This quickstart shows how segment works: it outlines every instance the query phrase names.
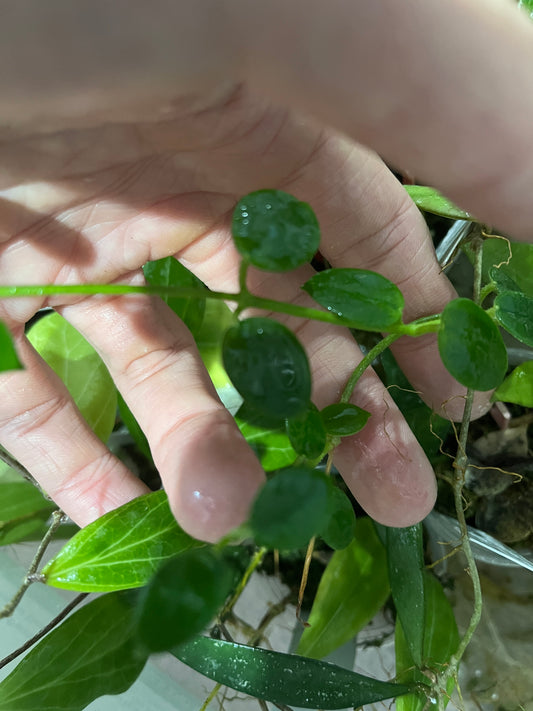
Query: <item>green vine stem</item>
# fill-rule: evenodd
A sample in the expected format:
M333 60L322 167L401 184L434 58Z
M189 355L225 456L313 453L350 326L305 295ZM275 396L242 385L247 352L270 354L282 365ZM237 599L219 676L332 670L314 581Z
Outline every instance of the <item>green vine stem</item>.
M355 386L364 372L380 354L389 348L391 344L403 335L402 333L394 333L385 337L372 348L368 352L354 370L347 383L340 398L340 403L348 403L353 393Z
M34 285L0 286L0 298L33 297L42 297L68 295L90 295L110 296L140 294L184 298L212 299L237 303L237 311L241 311L245 308L253 308L291 315L296 317L323 322L350 328L358 328L358 324L330 312L257 296L248 291L245 284L247 264L243 264L240 274L241 289L238 293L214 291L191 287L168 287L153 285L138 286L121 284ZM431 315L406 324L399 322L387 329L398 336L403 335L417 336L439 330L440 315Z
M469 538L462 496L466 470L468 463L466 448L474 395L474 391L469 389L466 394L464 411L460 430L457 455L454 464L455 473L453 483L453 492L455 509L461 535L461 542L460 547L467 561L467 570L471 579L473 590L473 611L466 630L455 653L450 660L449 664L437 677L436 687L442 691L438 695L438 709L443 711L445 707L445 692L447 681L452 677L456 678L459 664L471 640L480 621L482 612L482 592L480 579ZM471 247L474 258L474 279L473 300L479 304L483 294L481 287L482 271L482 239L478 237L471 242Z
M40 576L36 575L36 571L49 544L54 534L64 520L65 516L62 511L58 510L53 512L52 517L52 521L48 530L40 543L38 548L21 586L15 595L0 611L0 619L11 616L12 615L30 584L39 580Z

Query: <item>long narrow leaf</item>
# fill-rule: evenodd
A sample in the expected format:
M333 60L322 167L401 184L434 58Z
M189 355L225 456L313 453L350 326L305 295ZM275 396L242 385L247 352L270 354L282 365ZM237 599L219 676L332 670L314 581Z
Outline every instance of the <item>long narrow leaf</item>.
M192 641L173 650L174 656L200 673L224 685L252 696L274 703L313 709L343 709L347 707L357 707L402 695L411 691L409 686L376 680L332 664L294 655L198 636Z

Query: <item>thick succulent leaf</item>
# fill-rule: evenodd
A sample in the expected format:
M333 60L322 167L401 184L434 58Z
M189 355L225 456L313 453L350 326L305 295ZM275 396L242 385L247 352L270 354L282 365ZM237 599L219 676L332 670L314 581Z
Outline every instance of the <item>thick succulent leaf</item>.
M10 331L2 321L0 321L0 372L4 371L21 369L23 367L18 358Z
M386 331L389 327L400 323L404 306L404 298L397 286L383 276L374 272L360 269L341 268L322 271L316 274L301 287L317 302L343 319L352 327L372 331Z
M298 455L291 444L284 425L275 423L270 423L258 413L243 405L235 415L235 420L242 434L257 456L263 469L268 472L287 467L293 463Z
M533 347L533 298L522 293L512 292L501 292L496 298L494 302L494 314L501 326L517 339L529 346Z
M287 421L287 431L291 445L297 453L311 460L316 459L321 456L326 444L326 432L322 418L320 413L314 404L310 403L308 409L300 415L292 418Z
M348 547L334 553L322 576L308 622L310 626L304 630L297 651L307 657L322 658L351 639L367 624L382 607L390 593L385 550L379 539L369 518L364 518L357 521L354 540Z
M172 287L192 287L201 290L205 289L205 285L201 281L176 259L171 256L146 263L143 267L144 276L148 284L153 286ZM202 325L206 302L205 298L192 297L172 297L162 293L161 297L185 324L194 335L198 333Z
M332 664L294 655L203 637L199 637L173 650L173 654L183 662L205 676L233 689L272 703L312 709L343 709L347 707L357 707L408 693L409 686L375 680Z
M223 347L223 359L225 368L233 384L245 400L261 413L279 418L296 416L304 412L309 405L311 390L311 377L309 364L305 351L293 333L279 322L266 318L248 318L226 331Z
M516 367L497 389L493 396L493 400L497 400L505 402L517 404L529 408L533 408L533 360L523 363Z
M457 381L466 387L481 391L486 391L498 386L505 376L507 365L507 354L504 342L497 326L486 312L471 300L464 298L458 298L448 303L442 314L438 337L438 347L444 365Z
M390 586L393 599L411 657L419 667L422 663L424 636L424 572L423 539L422 524L403 528L386 527L386 544Z
M329 405L322 409L320 413L328 435L341 437L355 434L363 428L371 415L371 413L353 404L340 402Z
M145 588L141 591L137 616L137 630L141 643L152 652L164 651L184 642L203 630L220 609L230 591L233 580L232 570L226 561L211 548L203 548L185 552L163 563Z
M441 670L443 666L447 664L459 645L459 634L452 608L438 580L432 575L425 571L424 576L424 640L422 658L422 662L425 667L437 672ZM397 678L404 683L418 682L424 684L428 684L428 678L415 665L403 632L402 626L398 620L396 625L395 638L396 668ZM423 711L427 700L423 694L410 694L397 700L397 711ZM448 685L446 697L453 691L454 682L452 678Z
M179 527L170 509L165 491L158 491L140 497L105 515L78 532L43 569L44 583L55 587L86 592L100 592L127 589L145 585L163 561L189 549L202 544L189 536Z
M454 204L435 189L427 186L411 185L404 185L406 190L419 209L428 212L444 217L456 220L457 219L475 221L474 217Z
M76 329L58 313L50 313L39 320L28 332L28 338L39 353L65 384L78 408L92 429L103 441L107 440L113 429L116 415L117 401L116 389L104 363L94 349Z
M329 499L332 487L331 481L320 471L297 467L282 470L271 477L261 489L253 505L250 519L250 523L256 542L260 545L282 550L300 548L306 545L312 537L320 533L327 524L330 509Z
M232 232L236 247L240 254L252 264L261 269L276 272L283 272L294 269L310 261L318 249L320 240L320 232L318 222L310 206L288 194L277 190L260 190L247 195L240 200L233 213Z
M95 699L108 694L118 694L127 690L137 678L145 665L146 657L134 643L133 607L124 594L115 593L98 598L74 613L36 645L11 673L0 684L0 711L34 711L38 710L63 711L81 711Z

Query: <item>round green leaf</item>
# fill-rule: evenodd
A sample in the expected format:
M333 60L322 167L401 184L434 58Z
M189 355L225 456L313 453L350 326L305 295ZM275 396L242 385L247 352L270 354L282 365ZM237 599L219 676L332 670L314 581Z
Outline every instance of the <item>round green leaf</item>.
M522 293L512 292L503 292L496 297L494 304L495 316L499 323L512 335L520 341L528 345L533 347L533 298Z
M320 232L317 219L309 205L284 192L276 190L261 190L249 194L240 200L233 213L232 232L237 249L242 256L258 268L275 272L285 272L296 268L310 261L318 249L320 238Z
M232 580L231 569L212 549L198 549L181 554L169 560L158 570L142 593L139 603L137 632L143 645L152 652L164 651L184 642L196 633L201 631L215 615L224 602L228 594Z
M334 403L326 407L320 412L325 427L328 434L334 436L347 436L352 435L360 431L365 425L371 414L367 411L355 405L348 403Z
M319 471L296 467L282 470L267 481L260 491L253 505L250 522L257 543L274 549L291 549L304 547L314 535L318 534L327 524L330 509L329 498L331 491L331 483L327 477Z
M260 412L277 417L289 418L303 413L309 404L311 389L311 376L308 360L303 348L292 332L278 322L265 318L248 318L226 332L223 347L223 358L224 366L232 382L244 399Z
M352 503L346 494L336 486L332 488L330 499L330 514L326 527L321 531L320 535L327 545L336 550L341 550L345 548L352 542L355 532L356 519Z
M507 353L502 337L496 325L484 310L469 299L460 298L449 302L442 314L438 337L438 347L444 365L457 381L466 387L481 391L487 391L499 385L505 376L507 365Z
M287 421L287 432L293 449L299 454L304 456L309 459L317 459L322 453L326 444L326 431L320 414L316 406L311 403L309 408L301 415L292 418Z
M327 270L317 273L301 287L319 304L343 318L354 328L372 331L383 331L400 322L404 306L404 298L397 286L381 275L367 270L343 268Z
M39 320L28 332L28 338L34 347L65 384L78 408L92 429L104 441L106 442L114 427L117 405L116 389L105 365L95 350L75 328L58 313L50 313Z

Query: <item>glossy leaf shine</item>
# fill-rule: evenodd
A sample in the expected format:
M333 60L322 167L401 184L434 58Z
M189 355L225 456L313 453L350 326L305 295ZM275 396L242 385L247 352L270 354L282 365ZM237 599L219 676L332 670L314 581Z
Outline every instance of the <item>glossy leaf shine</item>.
M302 288L319 304L346 320L352 327L372 331L386 331L389 327L400 323L404 306L403 296L397 286L381 275L371 271L358 269L340 268L319 272L304 284Z
M349 436L357 433L363 428L371 415L369 412L355 405L348 403L335 403L322 409L320 413L328 435L337 436Z
M473 221L476 219L467 212L457 206L432 187L415 185L405 185L404 187L407 192L419 209L428 212L444 217L455 220L460 219Z
M347 707L358 707L404 694L410 690L408 686L376 680L332 664L298 656L204 637L199 637L173 650L173 654L186 664L207 677L233 689L272 703L312 709L343 709Z
M517 404L529 408L533 408L533 360L523 363L516 367L497 389L493 396L493 400L499 400L505 402Z
M43 569L46 584L56 587L85 592L100 592L127 589L145 585L157 569L161 562L191 548L202 544L189 536L178 525L169 507L165 491L158 491L140 497L106 514L77 533Z
M498 386L503 380L507 367L507 354L504 342L497 326L485 312L471 300L464 298L458 298L448 303L442 314L438 337L438 347L443 363L455 379L466 387L481 391L486 391Z
M510 292L502 292L496 298L494 302L494 308L495 316L501 326L517 339L527 345L533 347L533 298L522 293Z
M291 270L309 262L318 249L320 240L320 231L316 216L309 205L284 192L276 190L260 190L247 195L239 201L233 213L232 232L236 247L240 254L258 268L274 272L283 272Z

